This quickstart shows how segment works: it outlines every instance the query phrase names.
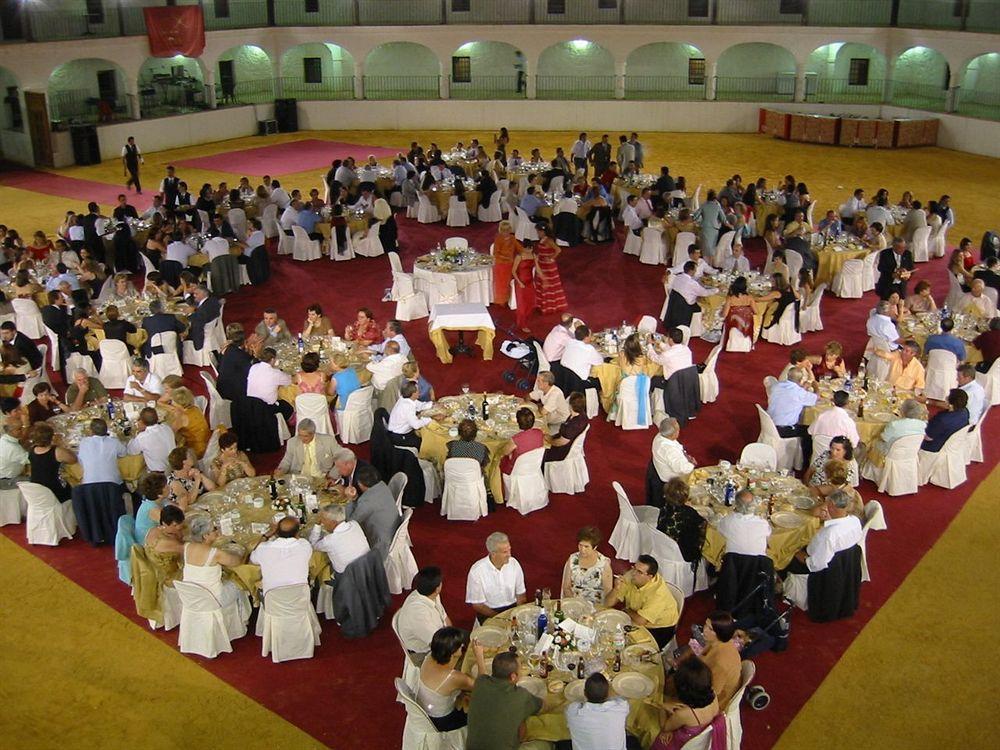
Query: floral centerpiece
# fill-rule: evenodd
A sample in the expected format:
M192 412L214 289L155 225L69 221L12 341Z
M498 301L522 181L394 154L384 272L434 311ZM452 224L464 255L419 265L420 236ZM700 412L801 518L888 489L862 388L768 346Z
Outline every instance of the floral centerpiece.
M574 634L568 630L557 627L553 634L553 642L552 646L555 651L568 652L577 650L577 643Z
M291 497L278 497L271 501L272 508L276 511L281 512L290 513L294 506Z

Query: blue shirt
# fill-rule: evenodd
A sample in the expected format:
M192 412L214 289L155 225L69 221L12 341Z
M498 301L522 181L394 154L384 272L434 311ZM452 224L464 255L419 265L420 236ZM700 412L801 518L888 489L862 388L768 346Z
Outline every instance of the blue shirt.
M316 224L320 221L321 217L319 213L311 210L304 209L299 212L296 223L308 233L313 233Z
M829 237L834 238L838 237L843 231L843 227L842 222L838 219L829 220L824 218L819 224L819 232L827 234Z
M338 399L337 404L337 410L345 410L348 397L354 391L360 388L361 386L357 373L353 368L348 367L332 375L336 383Z
M46 283L45 287L47 291L52 291L57 290L60 284L64 281L69 283L71 290L77 290L81 288L79 281L75 274L67 272L67 273L57 275L50 278Z
M78 452L78 458L83 470L83 484L100 483L109 482L120 485L123 481L118 465L118 459L127 455L126 446L116 438L111 436L88 436L81 440Z
M927 425L925 434L927 439L923 442L921 449L930 452L939 452L949 437L960 429L969 425L969 412L965 408L954 411L940 412L930 419Z
M966 350L964 342L954 335L947 333L942 333L929 336L926 340L923 352L928 353L933 350L938 349L949 351L955 354L959 363L963 362L966 358Z
M799 385L791 381L780 381L772 386L769 397L767 412L771 417L776 426L795 426L799 421L804 407L816 405L818 398L816 394L806 390Z
M544 202L532 194L526 194L522 199L519 206L529 217L533 217L537 211L544 203Z

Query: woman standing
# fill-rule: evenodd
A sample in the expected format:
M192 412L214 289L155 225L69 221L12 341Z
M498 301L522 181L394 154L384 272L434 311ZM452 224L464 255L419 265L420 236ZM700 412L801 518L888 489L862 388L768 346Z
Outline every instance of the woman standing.
M377 223L377 231L380 242L385 252L398 252L398 229L389 204L385 199L380 198L375 201L373 208L373 218Z
M53 429L47 422L39 422L32 427L30 438L32 447L29 453L31 482L44 486L51 490L59 502L65 502L71 498L71 489L60 476L60 466L64 464L77 464L77 456L71 451L61 446L61 439L56 437Z
M547 226L539 224L537 228L539 239L536 249L537 257L537 270L534 281L539 310L543 314L558 313L568 309L568 306L556 261L562 249L556 244Z
M515 238L510 220L502 220L498 226L498 234L494 241L492 250L494 261L493 283L494 289L494 304L504 306L509 303L510 293L510 288L515 260L518 255L524 252L525 247Z
M529 244L521 247L520 252L514 256L512 269L517 307L515 313L516 324L521 331L526 333L530 332L527 326L528 318L536 307L536 294L534 278L536 263L536 259L533 246Z

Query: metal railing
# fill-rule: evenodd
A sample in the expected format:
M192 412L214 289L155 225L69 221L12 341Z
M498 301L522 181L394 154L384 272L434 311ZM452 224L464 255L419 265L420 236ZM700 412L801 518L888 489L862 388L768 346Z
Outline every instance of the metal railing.
M706 83L704 79L701 83L691 84L687 76L638 76L626 75L624 80L625 90L625 99L640 100L662 100L691 101L704 100L706 96Z
M811 88L807 87L805 98L806 102L827 103L842 103L877 104L883 101L885 86L885 81L881 79L871 79L864 85L852 85L848 79L826 78L819 77Z
M275 26L349 26L358 25L358 21L353 0L320 0L317 5L317 11L312 13L306 12L304 0L274 0Z
M216 105L220 107L229 106L238 106L250 104L263 104L273 102L275 97L275 79L242 80L238 81L232 87L215 84Z
M962 88L957 91L956 112L962 115L995 120L1000 120L1000 91L992 90L988 91Z
M173 84L169 85L159 85L140 81L139 86L140 99L139 104L142 119L151 119L179 114L201 111L209 107L207 88L198 81L192 81L184 85Z
M363 79L364 98L371 100L393 100L436 99L440 98L440 77L436 75L412 76L401 75L397 76L365 75Z
M122 95L113 100L105 100L105 105L95 93L85 88L50 92L48 98L50 119L54 122L65 124L78 124L116 121L130 119L130 114L127 99Z
M612 75L596 76L566 76L536 75L536 98L552 100L595 100L614 99L616 77Z
M27 18L27 31L31 39L37 41L52 41L121 36L121 31L116 8L107 8L102 19L81 10L54 11L46 10L36 10L25 8L24 14ZM143 34L145 29L143 23Z
M708 8L709 12L704 16L688 16L689 4L688 0L627 0L624 5L624 24L697 25L707 25L712 23L711 7Z
M882 27L891 26L892 0L809 0L807 8L806 23L810 26Z
M284 77L280 78L282 97L303 100L337 100L352 99L354 95L354 76L324 76L320 82L314 83L305 82L302 78Z
M790 101L794 100L794 78L778 76L760 77L738 77L720 76L715 79L716 101L754 101L769 102Z
M228 15L223 17L217 17L215 4L211 2L202 3L205 31L229 29L264 27L268 26L267 4L259 0L229 0L228 5Z
M449 89L451 99L472 100L519 99L526 97L527 87L527 78L522 74L514 73L506 76L473 76L471 82L456 82L451 78Z
M359 0L357 4L358 10L358 23L363 26L390 25L436 25L445 23L442 0Z
M890 103L897 106L940 112L945 110L947 91L939 85L897 81L892 81Z

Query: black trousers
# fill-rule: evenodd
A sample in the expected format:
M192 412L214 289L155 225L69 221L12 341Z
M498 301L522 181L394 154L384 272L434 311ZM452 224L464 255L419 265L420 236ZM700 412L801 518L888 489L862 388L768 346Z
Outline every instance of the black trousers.
M275 413L280 413L286 420L286 421L291 419L295 412L294 407L286 401L279 399L271 407Z
M126 183L127 188L134 185L136 192L142 194L139 175L139 165L127 164L127 170L129 174L129 178Z
M422 440L418 432L414 430L408 433L404 434L395 433L390 431L387 432L390 440L394 446L401 447L415 448L419 450L422 444Z
M812 440L811 436L808 432L807 426L799 424L793 425L776 426L778 434L783 438L788 438L797 437L802 441L803 459L806 466L810 463L812 455Z
M802 574L809 574L810 571L805 563L796 558L793 558L790 564L784 569L783 573Z
M671 641L676 631L676 626L670 626L672 627L654 628L647 628L661 650Z

